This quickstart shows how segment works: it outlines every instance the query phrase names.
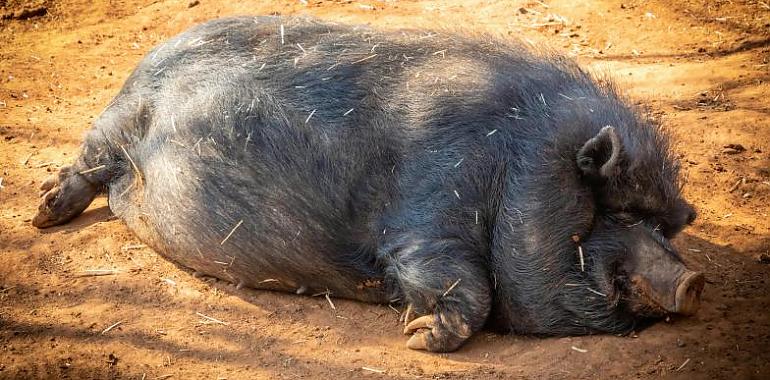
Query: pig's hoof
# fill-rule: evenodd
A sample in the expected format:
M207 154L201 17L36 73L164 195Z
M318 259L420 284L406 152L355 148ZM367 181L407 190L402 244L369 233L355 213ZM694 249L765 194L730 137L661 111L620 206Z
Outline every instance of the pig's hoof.
M59 220L60 218L56 212L56 202L59 197L60 189L57 185L56 181L49 178L41 187L43 190L42 199L37 213L32 221L33 226L40 228L44 228L60 224Z
M71 175L69 166L61 169L58 176L46 179L40 186L42 199L37 213L32 221L33 226L40 228L45 228L65 223L77 216L90 204L97 192L95 187L80 177Z
M470 327L466 323L462 322L460 317L449 318L445 315L438 313L417 318L412 321L405 327L404 334L413 334L407 343L407 347L416 350L424 350L434 352L449 352L458 349L472 334Z
M50 176L40 185L40 192L39 196L43 197L47 193L60 183L63 178L66 178L71 170L71 166L65 166L60 169L59 174Z

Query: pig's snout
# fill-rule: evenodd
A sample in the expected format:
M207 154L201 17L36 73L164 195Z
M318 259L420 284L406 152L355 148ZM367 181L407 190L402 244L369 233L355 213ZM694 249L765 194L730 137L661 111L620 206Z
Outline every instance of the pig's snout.
M685 315L692 315L696 313L699 308L701 295L705 282L703 273L686 270L680 277L676 290L675 297L675 302L673 310L668 310L672 312Z

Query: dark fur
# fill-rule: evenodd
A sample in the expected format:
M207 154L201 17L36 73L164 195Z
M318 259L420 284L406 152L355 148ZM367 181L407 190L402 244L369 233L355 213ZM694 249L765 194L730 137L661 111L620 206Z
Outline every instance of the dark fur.
M197 27L159 46L143 60L88 135L76 171L106 165L107 169L80 176L90 184L107 186L111 209L159 253L185 267L251 287L316 292L366 301L412 303L419 314L435 313L449 335L432 343L431 350L453 350L488 321L506 330L536 334L576 334L629 331L640 318L655 314L636 303L622 268L632 246L643 240L671 252L673 266L681 263L666 241L694 217L691 208L680 198L676 166L664 133L623 102L610 85L600 85L571 61L558 56L535 54L518 45L487 37L474 39L426 32L387 33L289 18L246 17L216 20ZM590 157L578 164L577 153L608 124L619 139L617 160L603 173L598 166L612 156L610 140L599 138L585 150ZM577 244L585 251L585 273L579 269Z

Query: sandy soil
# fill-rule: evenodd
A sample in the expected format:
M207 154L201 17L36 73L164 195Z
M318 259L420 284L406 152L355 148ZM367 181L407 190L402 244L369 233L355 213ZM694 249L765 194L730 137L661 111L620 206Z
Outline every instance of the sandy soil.
M770 379L770 138L770 8L767 1L725 0L634 1L346 1L202 1L191 8L189 0L38 1L0 0L0 301L0 378L244 379L249 378L474 378L669 378ZM586 66L617 78L632 99L643 104L675 134L687 184L685 192L700 212L700 219L675 240L690 266L705 272L708 280L702 310L693 318L665 321L629 337L601 336L544 339L480 333L457 353L439 355L407 350L396 311L387 307L335 300L333 310L325 299L237 289L229 284L196 278L143 247L121 222L111 217L105 199L98 199L85 214L66 226L40 231L29 225L38 203L37 188L43 178L74 159L82 136L142 56L156 44L198 22L227 14L312 14L327 19L392 27L428 27L455 26L523 38L538 46L550 46L574 55ZM117 274L82 277L86 270L115 269ZM200 314L225 322L218 324Z

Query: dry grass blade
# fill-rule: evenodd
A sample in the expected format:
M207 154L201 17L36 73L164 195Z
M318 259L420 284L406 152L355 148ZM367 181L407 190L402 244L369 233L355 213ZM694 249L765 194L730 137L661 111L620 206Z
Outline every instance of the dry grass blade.
M197 315L211 322L212 322L223 325L229 325L229 324L225 322L209 316L203 314L198 312L196 312L196 316Z
M35 153L29 153L24 160L21 161L21 165L23 166L26 166L30 159L34 154Z
M578 252L580 264L581 272L584 272L585 270L585 265L584 256L582 248L583 247L579 245L578 248Z
M583 353L587 353L588 351L588 350L580 348L573 346L571 346L571 349L578 352Z
M372 54L372 55L365 57L356 61L352 62L352 64L356 64L362 62L363 62L372 58L376 57L379 54Z
M139 178L143 178L142 177L141 173L138 167L123 145L119 146L123 152L131 163L133 169L136 173Z
M690 362L690 358L687 358L676 370L677 372L681 370Z
M746 179L745 177L741 177L728 191L730 193L731 193L737 190L741 186L746 184Z
M586 290L590 291L590 292L598 295L604 297L606 297L606 294L600 292L588 287L586 287Z
M362 370L378 373L380 373L381 374L386 372L386 370L377 369L375 368L365 367L361 367Z
M105 334L121 324L125 322L123 321L119 321L111 325L102 331L101 334Z
M305 124L307 124L315 113L316 113L317 109L314 109L308 116L305 121Z

